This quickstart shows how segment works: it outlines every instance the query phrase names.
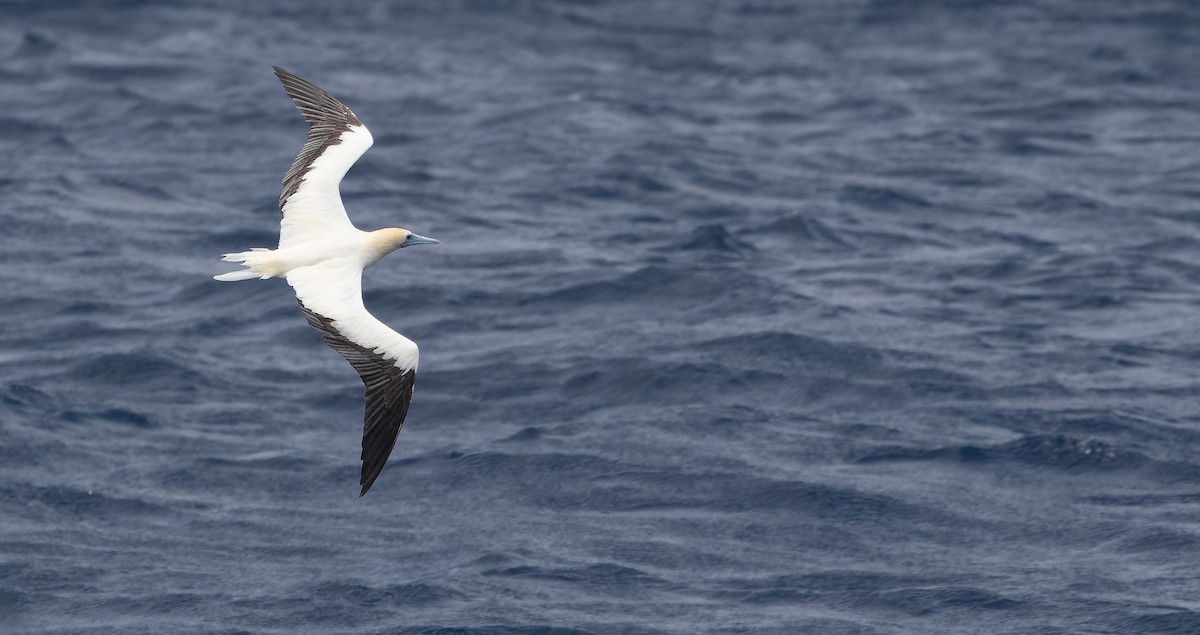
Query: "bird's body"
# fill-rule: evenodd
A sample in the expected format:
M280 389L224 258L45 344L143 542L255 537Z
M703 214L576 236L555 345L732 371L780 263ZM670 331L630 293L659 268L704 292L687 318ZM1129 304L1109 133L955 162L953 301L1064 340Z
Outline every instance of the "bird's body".
M313 240L272 250L260 249L226 255L223 260L245 264L249 269L221 275L215 279L227 281L233 276L246 276L238 279L284 277L291 271L336 259L346 259L355 264L361 269L365 269L396 249L404 239L403 232L391 229L365 232L353 227L334 229L325 234L321 240Z
M370 133L347 107L314 85L276 66L275 72L309 126L307 141L284 177L280 205L282 215L279 246L275 250L260 248L225 255L225 261L242 263L247 268L214 277L220 281L282 277L294 288L301 309L311 326L322 333L322 339L351 363L362 379L367 392L362 449L361 497L369 489L387 461L408 410L420 352L415 344L373 317L363 306L361 291L361 271L398 248L438 242L397 227L369 232L359 230L350 222L340 198L339 185L344 174L373 143Z

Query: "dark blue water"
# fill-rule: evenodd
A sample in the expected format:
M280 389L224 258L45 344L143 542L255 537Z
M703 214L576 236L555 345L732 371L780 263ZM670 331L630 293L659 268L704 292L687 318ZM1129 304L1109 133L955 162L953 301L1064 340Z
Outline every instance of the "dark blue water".
M628 1L490 2L30 2L0 4L0 633L569 634L1200 633L1200 337L1200 8L1185 2ZM366 306L422 346L415 400L390 464L366 498L357 498L362 387L351 368L309 330L284 282L214 283L220 253L275 243L279 179L303 140L304 128L269 66L286 67L339 95L373 131L377 143L342 184L350 214L363 229L398 225L442 239L443 246L398 252L366 273Z

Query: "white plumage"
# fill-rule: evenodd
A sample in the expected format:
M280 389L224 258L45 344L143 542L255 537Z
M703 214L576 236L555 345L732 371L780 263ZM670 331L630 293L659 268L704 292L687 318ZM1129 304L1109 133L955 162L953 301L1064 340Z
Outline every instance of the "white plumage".
M299 302L315 313L330 319L334 327L349 340L380 355L402 369L417 370L419 352L416 344L379 321L364 308L361 292L361 274L364 267L350 258L333 258L317 264L297 268L287 273L287 281L294 289Z
M310 169L294 194L288 197L281 207L283 218L281 222L280 241L281 249L325 242L329 236L324 232L344 233L355 229L348 217L340 197L339 186L342 179L351 166L373 145L373 137L364 125L356 125L339 135L339 143L330 146L312 162Z
M408 411L419 358L417 344L383 324L366 310L361 295L361 271L398 248L439 242L398 227L364 233L350 222L338 190L345 173L374 142L370 133L349 108L318 87L276 66L274 70L310 128L304 145L283 179L280 203L281 216L279 248L272 250L260 248L225 255L224 260L244 264L247 268L214 277L224 281L282 277L294 288L300 306L310 325L323 334L323 340L346 358L359 373L366 388L360 496L366 493L384 466Z

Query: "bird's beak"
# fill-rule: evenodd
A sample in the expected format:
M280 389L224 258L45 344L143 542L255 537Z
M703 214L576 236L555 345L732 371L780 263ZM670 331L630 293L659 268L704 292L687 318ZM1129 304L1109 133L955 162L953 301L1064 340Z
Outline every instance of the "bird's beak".
M413 233L411 236L403 242L402 246L406 247L409 246L425 244L440 244L440 241L432 238L421 236Z

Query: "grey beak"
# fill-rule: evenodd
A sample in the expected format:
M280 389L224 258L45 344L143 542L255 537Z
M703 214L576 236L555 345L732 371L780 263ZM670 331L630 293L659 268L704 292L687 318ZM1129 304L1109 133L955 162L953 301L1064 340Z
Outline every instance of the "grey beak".
M402 246L408 246L424 244L440 244L439 240L418 235L414 233L409 236L404 242Z

